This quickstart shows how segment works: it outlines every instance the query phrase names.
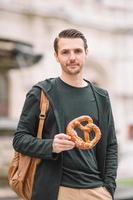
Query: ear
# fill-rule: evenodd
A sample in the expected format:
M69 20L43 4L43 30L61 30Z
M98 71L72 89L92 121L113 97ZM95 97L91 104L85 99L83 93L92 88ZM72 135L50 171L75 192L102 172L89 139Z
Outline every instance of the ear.
M89 52L88 48L85 50L86 56L88 56L88 52Z
M58 55L55 51L54 54L54 55L57 62L59 62Z

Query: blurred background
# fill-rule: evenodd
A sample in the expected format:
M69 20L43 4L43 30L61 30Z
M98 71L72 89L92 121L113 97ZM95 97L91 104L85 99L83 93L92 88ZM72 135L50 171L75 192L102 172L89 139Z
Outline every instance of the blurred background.
M13 156L12 140L25 98L26 94L34 84L47 78L59 76L60 72L60 68L54 59L53 40L61 30L68 28L75 28L84 33L88 41L89 50L89 54L85 69L85 78L91 81L97 85L108 90L110 95L115 122L119 147L119 162L117 182L118 185L115 196L116 199L133 199L133 110L133 19L133 0L48 0L0 0L0 199L5 200L18 199L8 186L7 175L9 164Z

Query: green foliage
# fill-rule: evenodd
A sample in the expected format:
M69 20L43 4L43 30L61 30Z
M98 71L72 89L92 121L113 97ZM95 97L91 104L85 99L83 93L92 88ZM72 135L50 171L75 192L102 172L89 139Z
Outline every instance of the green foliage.
M124 187L129 186L133 186L133 178L130 179L130 178L126 179L121 179L117 180L117 184L120 186L126 186Z

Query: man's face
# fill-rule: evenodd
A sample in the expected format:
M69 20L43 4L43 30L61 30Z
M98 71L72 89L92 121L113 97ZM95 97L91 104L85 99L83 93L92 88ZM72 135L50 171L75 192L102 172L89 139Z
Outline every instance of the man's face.
M57 62L59 62L61 66L63 72L70 75L75 75L81 72L83 67L86 60L87 54L87 50L84 49L84 43L82 39L80 38L60 38L58 42L58 51L55 55Z

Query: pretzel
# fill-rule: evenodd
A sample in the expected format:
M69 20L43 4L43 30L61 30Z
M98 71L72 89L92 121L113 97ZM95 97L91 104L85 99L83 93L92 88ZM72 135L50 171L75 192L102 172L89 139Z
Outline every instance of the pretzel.
M71 136L71 140L74 142L75 142L76 147L80 149L90 149L92 148L97 144L101 137L101 132L98 126L97 126L93 123L93 119L89 116L85 115L79 117L74 119L75 120L70 121L66 128L66 134L70 136ZM74 130L76 127L80 129L84 134L84 140L78 136L76 131ZM94 131L95 135L93 139L91 140L90 141L89 135L91 131ZM83 122L87 122L87 123L84 127L81 123Z

